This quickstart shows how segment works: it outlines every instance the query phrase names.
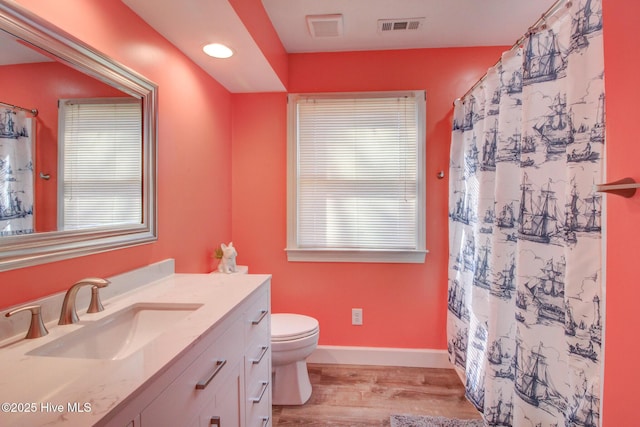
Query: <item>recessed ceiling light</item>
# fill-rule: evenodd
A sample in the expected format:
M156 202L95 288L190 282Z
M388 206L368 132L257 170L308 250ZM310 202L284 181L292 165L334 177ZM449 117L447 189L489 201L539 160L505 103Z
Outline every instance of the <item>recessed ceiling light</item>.
M214 43L203 46L203 51L208 55L217 58L227 58L231 57L234 53L232 49L222 44L218 43Z

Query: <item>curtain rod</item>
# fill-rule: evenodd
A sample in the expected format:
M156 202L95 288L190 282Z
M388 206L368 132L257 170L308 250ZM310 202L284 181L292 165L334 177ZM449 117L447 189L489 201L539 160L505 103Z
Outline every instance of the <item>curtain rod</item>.
M38 115L38 110L36 109L30 109L11 104L0 101L0 105L1 105L13 108L13 109L17 109L31 113L34 117Z
M540 18L531 26L529 27L528 31L515 42L508 51L511 51L520 46L526 39L540 24L544 22L558 11L564 3L567 8L572 6L572 0L557 0L548 10L544 12ZM456 98L453 103L455 106L455 101L462 100L468 95L486 79L487 74L486 73L468 90L467 90L463 96ZM500 64L501 60L500 58L492 67L492 68ZM546 23L542 28L542 29L546 29Z

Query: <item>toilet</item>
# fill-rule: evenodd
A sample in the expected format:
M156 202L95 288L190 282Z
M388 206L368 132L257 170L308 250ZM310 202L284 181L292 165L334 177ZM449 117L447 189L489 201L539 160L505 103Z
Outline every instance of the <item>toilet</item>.
M272 386L272 404L277 405L302 405L310 398L312 389L305 360L317 347L319 336L319 323L315 318L299 314L283 313L276 313L271 315Z

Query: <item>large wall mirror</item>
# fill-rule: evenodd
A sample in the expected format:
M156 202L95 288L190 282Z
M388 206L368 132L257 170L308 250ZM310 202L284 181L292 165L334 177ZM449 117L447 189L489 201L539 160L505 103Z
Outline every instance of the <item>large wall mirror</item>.
M156 219L156 148L157 86L146 78L120 64L11 1L0 0L0 271L18 268L150 242L157 240Z

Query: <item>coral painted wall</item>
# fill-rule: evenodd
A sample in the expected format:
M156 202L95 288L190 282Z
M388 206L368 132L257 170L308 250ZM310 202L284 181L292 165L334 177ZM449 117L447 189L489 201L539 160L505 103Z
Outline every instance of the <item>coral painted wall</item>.
M284 251L286 244L286 94L234 94L233 101L232 235L239 252L238 262L249 264L251 272L272 272L272 307L274 312L298 312L316 317L321 324L320 344L336 345L411 348L446 348L447 241L448 179L437 180L437 171L447 171L453 99L463 94L499 58L504 47L483 48L435 49L289 55L289 92L412 90L426 89L427 96L427 248L430 252L424 264L319 263L288 262ZM363 308L364 326L351 326L351 308Z
M67 289L72 283L86 276L110 276L168 258L175 258L178 272L209 272L213 266L210 257L214 244L231 239L231 94L210 77L118 0L66 0L63 7L57 2L44 2L36 0L19 0L18 3L130 68L159 84L158 166L158 215L159 237L157 242L127 249L0 273L0 307L6 307Z
M610 427L637 425L637 400L634 392L640 381L640 372L637 355L640 351L638 305L640 298L637 255L640 251L640 197L637 193L634 198L628 199L607 195L606 230L607 235L605 353L603 426ZM603 0L605 65L607 173L610 182L629 176L640 182L640 173L638 162L640 147L636 133L638 108L637 101L640 97L640 84L638 80L640 61L638 54L640 15L640 5L636 2L619 2Z
M57 227L57 181L58 147L57 143L58 129L58 99L98 97L121 97L129 96L114 88L58 62L43 62L30 64L10 65L0 67L0 85L1 101L31 109L37 109L38 113L34 120L36 125L35 166L35 228L37 232L55 231ZM38 178L40 171L51 176L48 181Z

